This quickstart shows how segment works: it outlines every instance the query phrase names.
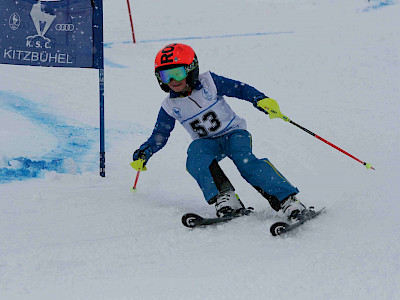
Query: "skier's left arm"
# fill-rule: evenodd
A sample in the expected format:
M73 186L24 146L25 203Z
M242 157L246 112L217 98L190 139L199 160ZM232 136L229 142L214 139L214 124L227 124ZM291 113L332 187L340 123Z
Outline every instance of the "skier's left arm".
M214 73L210 72L214 82L217 88L217 95L222 96L234 97L240 99L245 100L252 103L254 107L267 114L269 113L264 109L257 105L260 100L268 98L266 95L255 88L245 83L235 80L218 75Z
M163 148L167 142L171 132L174 128L175 124L175 119L172 117L161 107L152 134L145 143L142 144L133 154L133 163L130 165L137 170L144 170L144 166L153 154L157 152Z

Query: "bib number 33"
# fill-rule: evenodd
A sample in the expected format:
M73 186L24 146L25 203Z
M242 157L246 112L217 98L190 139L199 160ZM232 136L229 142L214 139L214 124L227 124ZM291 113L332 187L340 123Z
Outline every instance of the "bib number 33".
M206 113L200 118L196 119L190 123L190 125L194 132L196 132L199 136L200 137L205 137L209 135L209 133L215 132L216 131L221 127L221 123L218 118L218 117L214 111L210 111ZM212 125L211 126L206 128L206 125L208 125L208 123Z

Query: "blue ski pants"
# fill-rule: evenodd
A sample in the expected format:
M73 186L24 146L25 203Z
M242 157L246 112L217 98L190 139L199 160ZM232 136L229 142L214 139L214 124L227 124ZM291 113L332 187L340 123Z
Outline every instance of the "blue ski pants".
M271 197L280 202L289 196L299 193L298 189L291 184L266 158L258 159L252 152L252 145L251 134L245 130L235 130L219 137L199 139L193 141L190 145L187 152L188 153L186 165L188 172L194 177L201 189L208 203L220 192L217 187L210 169L210 166L214 160L219 161L227 156L233 161L243 178L260 192L273 205L270 200ZM278 210L278 206L274 209Z

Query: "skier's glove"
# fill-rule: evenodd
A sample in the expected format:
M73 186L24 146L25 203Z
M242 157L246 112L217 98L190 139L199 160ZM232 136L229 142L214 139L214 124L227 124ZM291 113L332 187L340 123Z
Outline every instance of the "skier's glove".
M278 104L274 99L270 98L265 98L256 102L257 104L257 108L258 108L269 114L270 119L276 118L280 118L284 120L285 121L290 121L289 118L282 114L281 112Z
M268 111L258 105L258 103L262 100L267 99L269 98L257 98L259 99L255 99L253 102L253 105L254 107L268 115Z
M133 154L133 159L134 161L140 159L144 159L145 161L149 160L149 159L152 155L152 151L149 145L145 144L144 144L140 146L140 148L136 150Z
M152 153L151 149L149 145L144 144L138 149L133 153L133 161L131 165L135 170L140 171L145 171L148 169L144 166L152 155Z

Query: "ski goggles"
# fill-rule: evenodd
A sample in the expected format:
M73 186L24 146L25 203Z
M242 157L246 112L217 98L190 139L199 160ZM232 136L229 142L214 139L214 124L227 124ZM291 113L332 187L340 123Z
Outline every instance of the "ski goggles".
M158 75L157 76L163 83L167 84L173 79L177 80L175 81L180 81L186 78L187 76L187 72L184 66L179 66L181 67L171 68L173 69L162 70L158 71Z

